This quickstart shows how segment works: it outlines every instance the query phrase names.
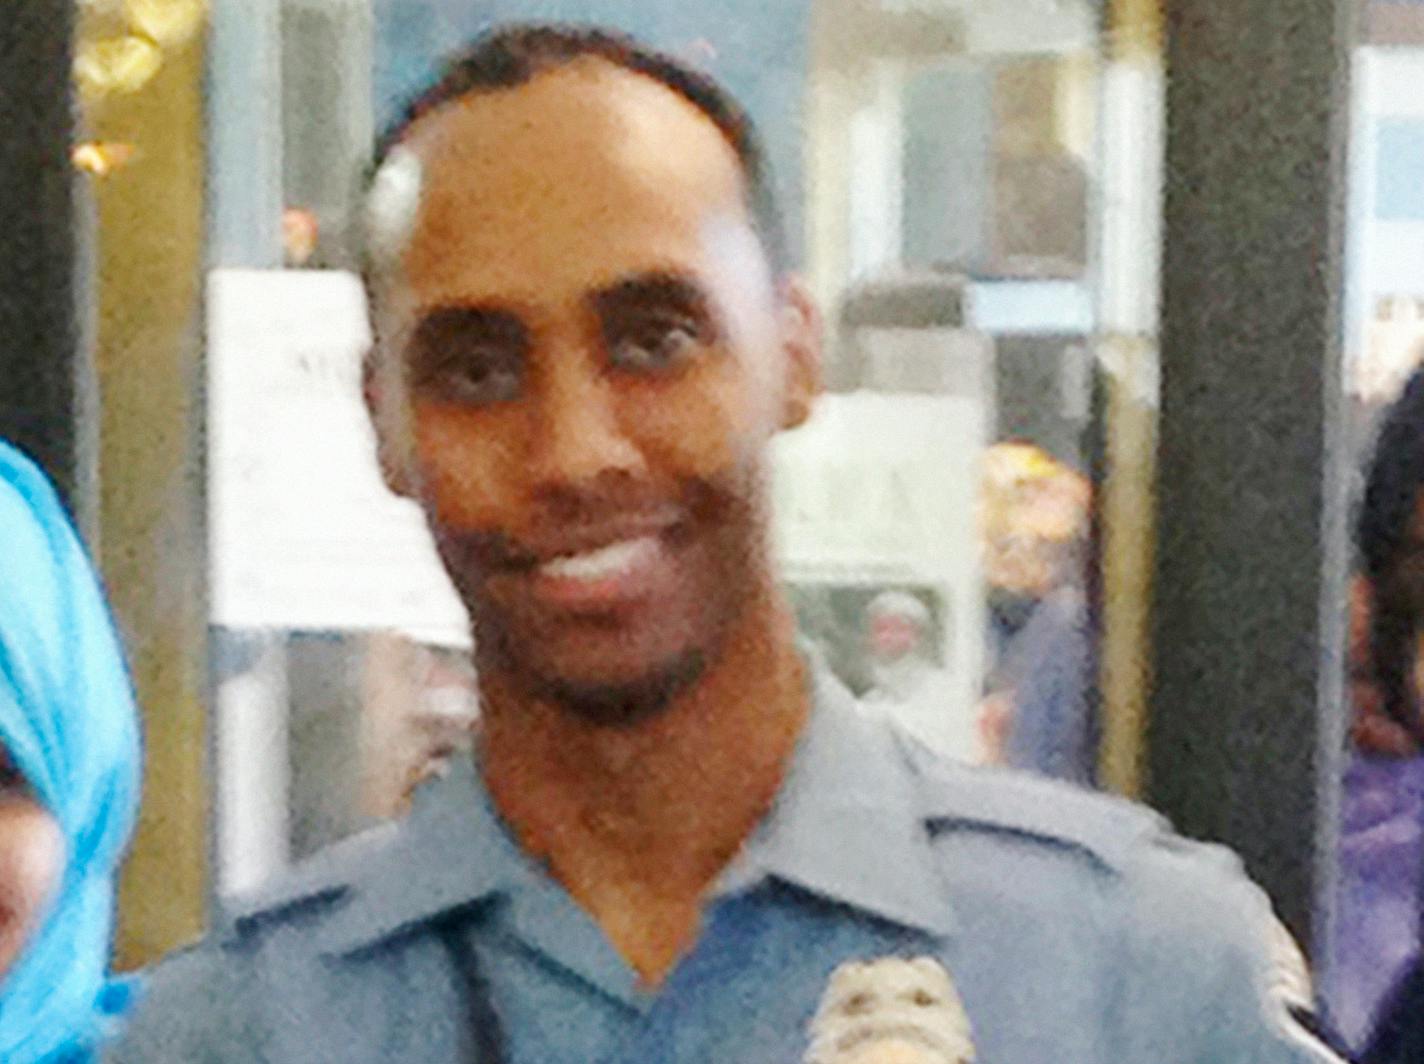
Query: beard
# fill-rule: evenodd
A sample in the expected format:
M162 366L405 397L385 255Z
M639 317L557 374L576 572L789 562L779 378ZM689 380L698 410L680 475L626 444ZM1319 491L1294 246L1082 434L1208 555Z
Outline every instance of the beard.
M630 728L664 713L682 693L695 685L706 670L706 658L699 650L691 649L637 679L616 684L583 684L552 677L531 676L532 693L548 700L573 717L592 725L608 728Z
M535 656L521 651L521 642L490 609L472 609L478 672L485 669L498 673L517 690L530 697L549 702L567 715L584 723L604 728L630 728L666 712L682 693L693 687L704 674L716 648L688 647L666 660L653 664L638 675L614 681L581 680L559 675L542 666Z
M647 509L671 496L687 517L685 524L667 533L686 582L673 592L665 614L650 626L645 616L620 639L614 618L583 617L589 636L615 648L610 658L579 649L577 627L540 617L517 582L533 563L528 550L499 530L451 529L429 520L440 558L471 621L478 668L529 698L547 702L572 718L599 727L630 728L666 712L715 665L743 615L771 576L759 468L749 462L726 477L681 482L674 491L611 501L599 498L564 500L565 511L543 515L546 524L595 522L605 515Z

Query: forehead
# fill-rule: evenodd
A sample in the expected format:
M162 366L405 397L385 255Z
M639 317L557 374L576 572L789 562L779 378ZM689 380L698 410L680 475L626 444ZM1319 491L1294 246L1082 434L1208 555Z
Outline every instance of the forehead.
M611 281L636 270L696 268L722 229L749 227L743 176L737 154L716 124L685 99L653 79L591 58L541 74L518 88L471 95L449 104L418 124L408 142L422 160L424 175L421 207L404 262L406 278L424 302L492 296L540 301Z

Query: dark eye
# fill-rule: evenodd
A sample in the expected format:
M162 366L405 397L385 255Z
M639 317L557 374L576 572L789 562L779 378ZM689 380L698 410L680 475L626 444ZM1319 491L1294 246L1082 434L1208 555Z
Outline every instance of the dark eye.
M454 308L429 314L417 327L409 360L411 385L417 396L433 401L474 405L491 405L511 401L522 392L527 342L522 326L512 320Z
M28 790L28 782L15 765L11 755L4 747L0 747L0 796Z
M693 357L704 342L704 329L691 317L673 314L648 314L613 323L606 329L610 361L616 368L636 373L655 373L677 369Z
M918 988L913 993L911 997L911 1003L919 1007L929 1007L938 1004L938 999L928 991L922 988Z
M511 401L519 396L522 384L522 375L518 366L512 365L495 352L477 350L465 353L463 357L441 366L437 372L427 375L420 383L419 390L425 397L451 403L475 405L491 405Z

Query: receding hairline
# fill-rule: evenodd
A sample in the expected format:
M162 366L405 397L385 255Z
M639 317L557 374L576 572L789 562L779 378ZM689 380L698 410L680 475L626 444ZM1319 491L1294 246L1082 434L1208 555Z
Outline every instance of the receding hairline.
M456 110L482 100L497 101L541 88L550 81L610 75L657 88L664 94L679 102L714 129L741 163L739 147L735 140L716 118L693 99L647 71L622 64L602 55L590 53L539 66L517 82L491 85L474 85L433 105L402 125L400 136L385 146L385 153L420 140L420 130Z
M687 186L710 210L732 212L755 240L773 276L779 272L759 224L747 169L723 129L696 105L655 78L596 56L580 56L560 66L539 70L519 84L474 90L430 109L411 124L373 179L366 200L366 281L383 287L404 277L406 258L428 224L430 208L450 197L480 199L480 182L489 179L491 188L508 188L509 170L517 178L530 167L544 171L539 152L551 146L565 168L577 168L587 151L587 168L627 172L635 182L651 178L650 189ZM542 92L557 81L538 116L482 110L517 103L518 95ZM625 122L632 122L633 135L621 139L637 146L630 162L617 147ZM584 110L573 125L560 121L566 107ZM660 148L676 136L685 149L670 153ZM646 98L628 97L623 86L630 81ZM480 145L481 127L492 126L489 144ZM629 198L625 212L637 212L637 202Z
M437 156L450 154L461 156L472 147L473 136L443 140L436 127L468 120L473 128L485 119L474 116L483 105L496 109L519 105L518 98L549 90L551 83L566 82L555 90L556 108L578 108L588 111L597 122L600 111L605 114L614 135L623 124L623 102L628 98L619 91L619 81L638 87L662 110L656 121L699 129L697 136L724 158L749 221L756 226L751 176L735 144L720 125L697 104L650 75L597 56L581 56L555 67L539 70L520 84L475 90L446 101L414 121L396 147L415 155L427 177ZM513 123L492 113L493 122L505 125L505 133L534 135L536 144L549 130L516 118ZM602 134L593 138L596 145L606 143ZM491 164L501 170L505 164L497 160Z
M476 97L501 95L572 67L598 64L652 81L693 109L712 125L733 154L740 187L740 200L772 273L783 276L790 267L786 238L772 168L753 121L734 95L709 73L620 33L597 28L527 23L513 25L485 34L449 63L441 76L412 98L398 119L380 137L362 199L365 238L362 242L362 270L370 297L400 269L399 255L414 234L423 194L424 162L412 149L418 129L450 108ZM399 217L401 233L372 223L389 223L390 210L379 220L373 206L382 193L382 177L395 161L415 176L406 182L415 188Z

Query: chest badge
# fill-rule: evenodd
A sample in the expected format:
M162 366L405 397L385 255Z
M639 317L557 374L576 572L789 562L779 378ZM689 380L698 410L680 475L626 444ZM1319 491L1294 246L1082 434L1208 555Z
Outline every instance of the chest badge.
M906 958L893 957L842 964L831 976L810 1028L810 1045L803 1064L974 1064L975 1052L967 1014L947 970L933 957Z

